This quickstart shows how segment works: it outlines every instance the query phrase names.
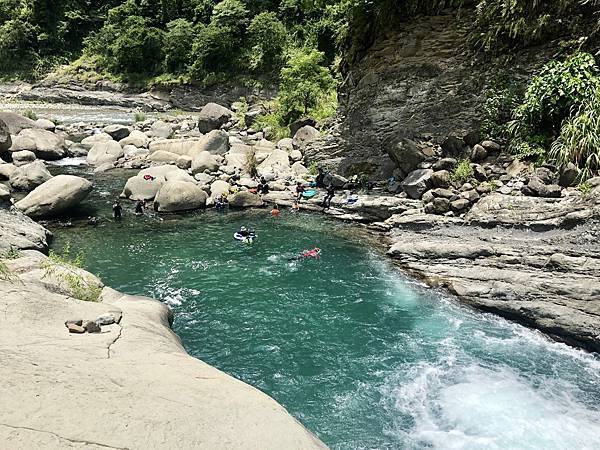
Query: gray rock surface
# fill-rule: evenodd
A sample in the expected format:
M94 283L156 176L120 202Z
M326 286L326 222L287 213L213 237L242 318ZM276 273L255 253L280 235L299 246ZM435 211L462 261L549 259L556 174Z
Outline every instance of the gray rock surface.
M52 178L52 176L48 171L42 161L37 160L33 162L16 168L10 176L9 181L10 186L17 190L30 191Z
M10 212L4 209L0 209L0 253L13 248L23 250L36 250L44 252L48 251L48 243L52 236L51 232L35 222L30 218L19 212Z
M11 135L18 135L22 129L35 128L35 121L16 113L10 112L0 112L0 120L4 122L7 125Z
M34 218L55 216L68 210L78 205L92 191L92 183L83 178L71 175L57 175L36 188L24 198L16 203L15 207L27 215Z
M236 208L254 207L258 207L263 206L263 201L259 195L252 193L248 191L240 191L228 197L230 206Z
M196 155L192 161L191 166L192 173L195 174L201 173L208 169L211 172L217 170L220 165L219 161L212 154L207 151L203 151Z
M201 110L198 117L198 128L201 133L207 133L213 130L219 129L223 125L229 121L233 115L232 111L222 106L215 103L208 103Z
M105 287L98 302L83 302L56 291L57 284L45 278L40 266L43 256L36 252L28 252L20 258L6 262L16 278L12 281L0 280L0 354L0 376L5 382L0 384L0 398L4 399L0 413L0 440L5 448L32 448L147 449L155 448L176 449L325 449L323 445L271 398L252 387L188 355L170 327L173 315L167 306L151 299L126 295ZM64 324L65 320L76 318L91 320L111 312L121 318L120 323L102 326L100 333L71 334Z
M103 130L103 132L111 136L114 140L119 141L129 136L131 132L130 128L124 125L116 124L106 126Z
M434 171L430 169L418 169L413 171L402 181L401 186L402 188L410 198L416 199L420 199L423 194L431 187L431 177Z
M124 151L120 144L113 140L110 141L98 142L94 144L87 155L87 162L88 164L97 166L108 163L115 163L120 158L124 156Z
M293 147L297 149L302 149L306 147L306 145L318 138L320 135L319 131L313 127L309 125L305 125L299 129L294 135L293 140Z
M175 181L168 181L161 186L155 197L154 204L157 211L162 212L172 212L192 210L201 208L205 206L208 196L200 187L195 184L190 182L174 180Z
M0 153L7 151L12 146L12 141L10 131L7 124L0 120Z
M36 156L34 152L26 150L14 152L12 154L13 164L18 167L28 164L36 160Z
M29 139L35 143L35 149L31 149L35 153L38 158L48 160L56 160L65 157L66 153L66 146L64 138L59 135L49 131L41 129L23 129L18 136L20 137Z

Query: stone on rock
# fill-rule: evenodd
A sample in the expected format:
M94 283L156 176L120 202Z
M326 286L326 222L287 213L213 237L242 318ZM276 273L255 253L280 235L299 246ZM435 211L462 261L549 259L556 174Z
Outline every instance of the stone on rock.
M442 155L445 157L459 158L463 156L469 148L465 144L464 140L450 134L441 144Z
M87 138L82 139L81 144L89 149L91 149L96 143L113 141L112 137L109 135L105 133L98 133L91 136L85 137Z
M198 173L204 172L206 170L213 172L219 168L220 164L216 157L207 151L203 151L196 155L192 161L191 170L194 175Z
M404 191L411 198L416 199L420 199L423 194L431 187L431 175L433 174L433 170L429 169L418 169L413 171L402 181L401 185Z
M472 161L477 162L482 161L487 158L487 150L482 146L478 144L477 144L475 145L474 145L471 151L470 158Z
M294 150L293 143L293 139L291 138L283 138L277 142L276 147L282 150L288 151L288 153L290 153Z
M196 184L196 179L185 170L179 169L168 172L165 176L165 181L183 181L192 183Z
M149 155L149 151L147 149L143 148L139 148L133 145L129 144L123 146L124 156L128 158L131 158L137 156L147 156ZM118 142L121 143L122 141Z
M436 188L431 191L432 194L437 198L445 198L450 199L455 195L451 190L442 188Z
M206 206L207 194L196 184L184 181L175 180L165 182L161 187L154 200L154 207L159 212L171 212L184 211L202 208Z
M144 169L139 172L138 176L144 177L145 175L149 175L153 177L159 178L166 179L167 174L176 171L182 171L175 165L161 165L159 166L155 166Z
M175 164L178 159L181 155L166 151L160 150L150 153L147 157L147 159L152 162L167 164Z
M129 136L131 132L130 128L124 125L116 124L112 124L107 126L103 130L103 132L111 136L114 140L119 141Z
M215 177L211 175L204 173L199 173L194 176L194 178L197 182L199 186L203 187L203 190L205 187L207 191L210 192L210 184L214 181Z
M89 152L89 148L79 143L73 143L68 147L67 154L72 157L81 157L86 156Z
M68 329L69 333L83 334L86 330L82 326L75 323L70 322L66 324L66 326Z
M192 157L187 155L181 155L176 161L176 165L181 169L182 169L186 170L190 168L192 163Z
M464 198L459 198L459 199L452 201L450 204L452 210L457 212L461 212L467 209L470 205L470 201Z
M537 167L534 172L534 176L538 178L542 183L547 184L553 184L555 180L556 177L554 173L549 169L545 167Z
M309 171L301 162L298 161L293 164L291 168L294 175L297 176L301 176L306 174L310 172Z
M223 155L228 152L230 148L229 139L229 135L225 131L219 130L213 130L204 136L196 150L196 154L201 152L206 151L212 154ZM194 154L189 156L195 156Z
M112 313L108 313L100 316L96 318L94 322L98 325L100 326L104 326L109 325L116 323L116 318L114 314Z
M149 133L150 136L165 139L167 139L171 137L173 133L173 127L172 125L160 120L156 120L151 126Z
M574 185L579 174L579 170L577 166L573 163L569 163L561 169L560 174L559 181L559 185L563 187L569 187Z
M49 131L54 132L56 128L56 124L50 120L46 119L38 119L34 121L34 126L37 128Z
M479 143L481 139L479 131L475 130L473 130L469 132L463 137L463 141L470 147L473 147Z
M99 333L101 332L101 328L96 322L92 321L88 321L83 324L83 328L89 333Z
M240 191L228 197L230 206L235 208L254 207L258 207L263 206L263 202L260 196L256 194L252 193L248 191Z
M302 153L298 150L294 150L289 153L290 159L291 161L296 162L302 161L303 157Z
M404 139L404 138L387 148L387 152L389 156L401 173L401 177L406 177L411 172L419 167L419 165L425 161L427 157L421 150L415 142L409 139Z
M324 178L323 182L326 186L331 185L332 185L336 188L342 188L348 183L348 179L338 174L332 173L327 173Z
M35 121L16 113L8 112L0 112L0 121L4 122L8 128L11 135L17 135L24 129L35 128Z
M479 200L480 196L478 192L476 190L472 189L473 190L468 190L461 193L460 196L468 200L469 202L474 203Z
M12 144L12 140L10 132L7 124L0 120L0 153L6 152L11 148Z
M486 181L488 177L487 173L484 167L478 164L472 164L471 166L473 170L473 174L476 180L482 182L482 181Z
M16 166L12 164L4 163L5 164L0 164L0 180L9 180L11 176L15 171L17 168Z
M458 162L455 158L443 158L439 160L432 166L432 170L437 171L444 170L451 171L455 168Z
M436 214L444 214L450 210L450 201L446 198L439 197L434 199L432 203L434 212Z
M36 160L35 152L24 150L12 153L13 163L16 167L21 166L30 163Z
M65 157L66 153L66 148L65 139L61 136L46 130L38 129L23 129L17 136L27 138L35 142L35 150L33 150L37 157L46 160L56 160Z
M42 161L37 160L33 162L17 168L12 173L9 179L9 183L11 187L17 190L30 191L46 182L52 178L52 176L48 171Z
M36 148L36 144L34 140L30 138L21 136L14 136L12 139L12 144L9 150L10 152L27 151L35 152Z
M198 117L198 128L201 133L209 133L210 131L218 129L229 121L233 117L233 112L229 109L215 103L207 103L202 109Z
M450 172L446 170L440 170L432 173L431 178L431 183L433 187L445 188L449 186L452 180L452 176Z
M320 136L320 132L315 128L309 125L301 127L294 135L293 140L293 147L296 149L304 149L307 144L315 140Z
M80 326L84 325L83 324L83 320L81 319L71 319L66 321L65 322L65 326L67 326L70 324L74 324Z
M493 153L498 153L501 149L501 145L491 140L486 140L482 142L481 141L481 146L485 148L488 152Z
M138 130L134 130L129 133L129 135L118 141L124 147L127 145L132 145L138 148L147 148L149 143L149 139L146 134Z
M92 183L83 178L72 175L57 175L36 188L24 198L15 204L15 207L28 216L35 218L42 217L49 217L57 215L66 211L78 205L92 191Z
M539 178L534 176L530 180L526 187L528 188L530 192L534 194L534 196L554 198L557 198L561 196L561 190L560 186L556 185L547 185L542 182Z
M111 141L99 142L93 145L87 156L87 164L98 166L107 163L115 163L119 159L124 156L124 151L120 144L113 140L109 140Z
M421 200L423 203L424 204L432 203L435 198L435 195L434 195L432 190L428 190L422 195Z

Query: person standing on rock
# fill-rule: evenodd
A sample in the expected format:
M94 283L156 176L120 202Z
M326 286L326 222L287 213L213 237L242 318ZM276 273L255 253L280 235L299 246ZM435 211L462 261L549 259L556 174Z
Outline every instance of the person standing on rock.
M322 205L324 209L328 209L331 205L331 201L335 195L335 187L330 183L327 188L326 195L324 198L323 203Z
M120 204L119 200L117 199L112 206L114 219L119 220L121 219L122 215L122 207Z
M305 191L305 189L301 182L298 182L296 188L296 201L299 202L302 198L303 195Z

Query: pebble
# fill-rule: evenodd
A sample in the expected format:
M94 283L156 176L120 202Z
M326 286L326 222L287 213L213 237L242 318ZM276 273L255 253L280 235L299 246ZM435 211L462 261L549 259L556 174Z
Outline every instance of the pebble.
M67 325L66 325L69 331L69 333L76 333L78 334L85 333L86 329L79 325L78 325L75 323L67 323Z

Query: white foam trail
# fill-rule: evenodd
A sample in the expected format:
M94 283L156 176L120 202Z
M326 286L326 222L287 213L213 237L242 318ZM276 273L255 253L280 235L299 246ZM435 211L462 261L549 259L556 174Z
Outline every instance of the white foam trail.
M46 162L50 165L59 166L75 166L86 165L87 163L86 157L66 157L68 158L63 158L58 160L52 161L48 161Z

